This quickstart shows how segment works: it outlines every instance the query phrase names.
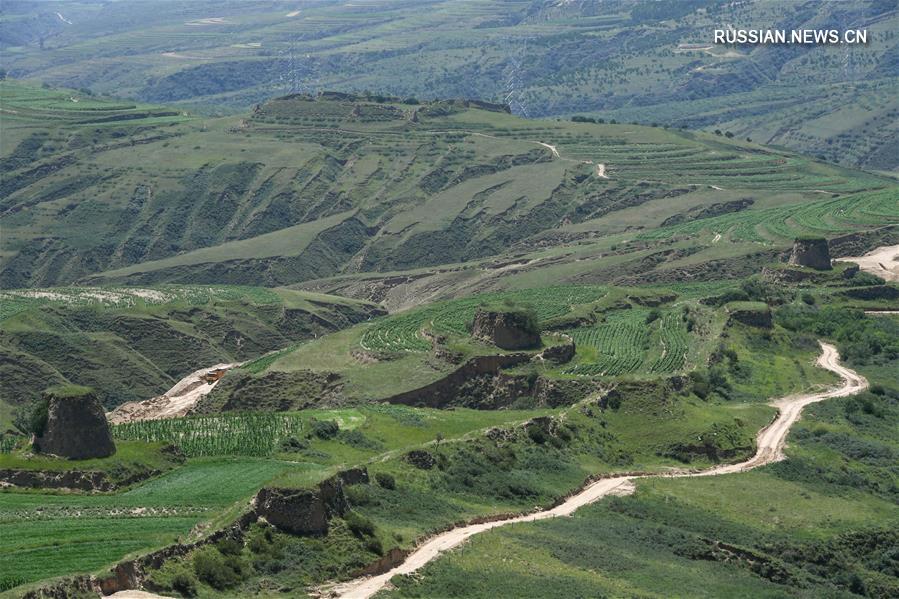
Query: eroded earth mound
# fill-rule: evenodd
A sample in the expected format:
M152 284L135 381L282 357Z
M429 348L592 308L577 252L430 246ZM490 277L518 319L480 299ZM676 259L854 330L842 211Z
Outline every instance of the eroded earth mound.
M44 397L47 407L47 419L41 435L35 438L35 446L39 451L72 459L102 458L114 454L116 450L102 406L93 391L87 388L70 386L62 388L52 388L46 391Z
M534 348L540 345L540 334L535 322L525 311L504 311L478 310L475 316L471 336L490 342L503 349L513 350Z

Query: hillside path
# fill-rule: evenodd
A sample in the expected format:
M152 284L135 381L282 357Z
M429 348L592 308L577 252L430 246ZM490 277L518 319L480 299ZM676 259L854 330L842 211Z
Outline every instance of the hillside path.
M743 462L718 466L704 470L675 469L665 473L653 475L625 475L595 480L554 508L506 519L459 527L439 534L422 543L399 565L381 575L360 578L335 586L329 590L323 589L320 596L350 599L367 599L386 587L393 575L413 573L438 557L443 552L458 546L473 535L508 524L537 521L558 516L569 516L579 508L607 496L629 494L635 489L634 480L641 478L672 478L710 476L743 472L784 459L785 455L783 451L789 430L798 419L802 410L806 405L832 398L848 396L864 390L868 385L865 378L840 364L837 349L830 344L819 342L823 350L815 364L839 375L843 380L841 385L830 390L781 398L770 403L780 411L774 421L758 433L756 453L749 459Z
M841 261L853 262L859 265L861 270L880 277L887 281L899 281L899 245L879 247L864 255L859 257L843 257L835 259Z
M207 372L218 370L226 370L239 366L241 363L221 363L212 366L200 369L184 377L170 389L162 395L146 400L126 403L119 406L107 414L108 421L112 424L118 424L141 420L150 420L181 417L185 415L196 405L199 400L210 392L218 382L207 382L204 378Z

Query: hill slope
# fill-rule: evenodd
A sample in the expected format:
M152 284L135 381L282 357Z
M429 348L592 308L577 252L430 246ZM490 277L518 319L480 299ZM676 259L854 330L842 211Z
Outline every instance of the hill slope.
M67 284L92 276L97 281L149 284L162 282L282 285L348 273L402 270L493 258L509 252L562 245L589 232L614 233L661 224L681 213L683 218L799 203L890 186L892 181L753 144L700 133L639 126L523 120L510 114L502 107L474 102L438 101L422 104L381 97L336 94L286 96L257 107L250 116L212 119L161 116L167 109L121 106L70 92L42 90L7 81L0 86L5 114L11 116L1 151L6 168L0 214L4 228L0 282L5 288ZM85 117L81 102L91 102L90 117Z
M364 6L332 2L293 6L280 3L214 1L135 3L61 0L37 3L7 3L0 18L0 40L4 67L14 76L148 100L241 110L269 97L294 91L369 90L419 98L462 97L509 103L516 114L533 117L592 113L621 120L727 130L766 143L779 144L846 164L884 170L896 170L897 77L896 4L888 0L855 0L840 2L729 2L722 0L694 0L670 3L638 0L607 2L477 1L473 2L392 0ZM714 46L712 30L730 25L748 29L868 29L868 44L849 46Z
M127 401L144 400L164 392L183 376L199 368L222 362L244 361L285 346L357 323L384 312L372 304L347 299L288 290L242 287L162 286L151 288L60 288L2 291L0 297L0 419L6 426L11 407L26 405L53 384L72 383L94 387L107 409Z

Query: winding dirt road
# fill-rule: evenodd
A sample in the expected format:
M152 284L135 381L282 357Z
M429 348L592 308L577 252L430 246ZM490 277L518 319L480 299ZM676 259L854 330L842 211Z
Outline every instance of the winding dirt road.
M591 483L554 508L508 519L460 527L437 535L424 542L401 564L381 575L353 580L322 591L321 596L351 599L367 599L383 589L394 575L412 573L434 560L443 552L456 547L472 536L485 531L512 523L531 522L559 516L569 516L579 508L611 495L624 495L634 492L636 479L658 477L668 478L710 476L743 472L784 459L784 448L788 432L806 405L832 398L848 396L864 390L868 384L864 377L839 364L839 356L835 346L821 342L822 353L815 364L839 375L844 380L840 386L824 392L790 396L776 400L770 404L779 409L779 414L771 424L760 431L757 437L757 449L755 455L744 462L719 466L699 471L679 469L656 475L629 475L600 479Z

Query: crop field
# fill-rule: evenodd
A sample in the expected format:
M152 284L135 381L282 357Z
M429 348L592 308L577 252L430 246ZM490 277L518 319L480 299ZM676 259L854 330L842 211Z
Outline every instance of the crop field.
M109 495L61 495L0 492L0 535L4 540L0 553L0 573L15 575L17 584L74 572L92 572L130 553L172 543L179 537L185 537L196 524L211 517L218 511L250 495L269 480L293 466L279 462L244 458L240 459L209 459L196 461L124 493Z
M0 453L10 453L15 446L18 439L17 436L2 434L4 435L0 435Z
M650 365L649 370L654 373L666 373L678 371L684 367L690 339L686 326L680 313L676 311L669 311L660 319L658 334L662 349L661 355Z
M861 193L852 196L756 210L751 210L693 221L660 229L639 235L644 239L665 239L680 236L694 236L703 232L714 232L726 235L731 239L760 242L789 239L804 234L833 235L866 226L892 224L899 223L899 190L893 189Z
M20 312L45 305L88 306L117 309L177 303L183 303L187 305L203 305L215 301L232 301L243 300L258 304L272 304L280 302L278 295L267 289L256 287L222 286L158 286L151 288L121 287L74 287L40 288L0 291L0 320L4 320Z
M138 125L160 125L186 121L191 118L181 110L117 100L94 98L81 92L72 90L36 88L11 81L0 81L0 110L6 127L38 122L44 125L49 123L77 126Z
M303 429L303 419L295 415L259 413L214 416L204 416L134 422L115 425L112 429L114 437L121 440L131 440L151 442L167 442L179 446L189 457L210 456L268 456L276 451L281 440L301 433Z
M643 364L645 355L649 348L649 330L644 321L649 311L639 310L630 310L610 316L605 322L590 328L580 328L568 331L581 351L588 350L596 356L591 359L581 361L570 369L566 369L565 373L589 376L594 375L606 375L611 376L630 373L639 369Z
M566 331L575 341L577 348L577 360L575 364L562 370L566 374L581 376L614 376L636 373L654 373L663 374L682 370L685 366L690 338L680 310L671 309L651 322L646 322L649 311L641 308L610 313L605 321L590 327L577 328Z
M470 298L444 302L383 319L366 331L359 342L364 349L378 351L405 352L427 351L432 346L422 334L422 330L426 329L436 334L466 335L469 326L479 306L494 303L507 303L532 308L541 321L566 314L575 306L596 301L605 295L607 288L596 286L554 287L485 294Z

